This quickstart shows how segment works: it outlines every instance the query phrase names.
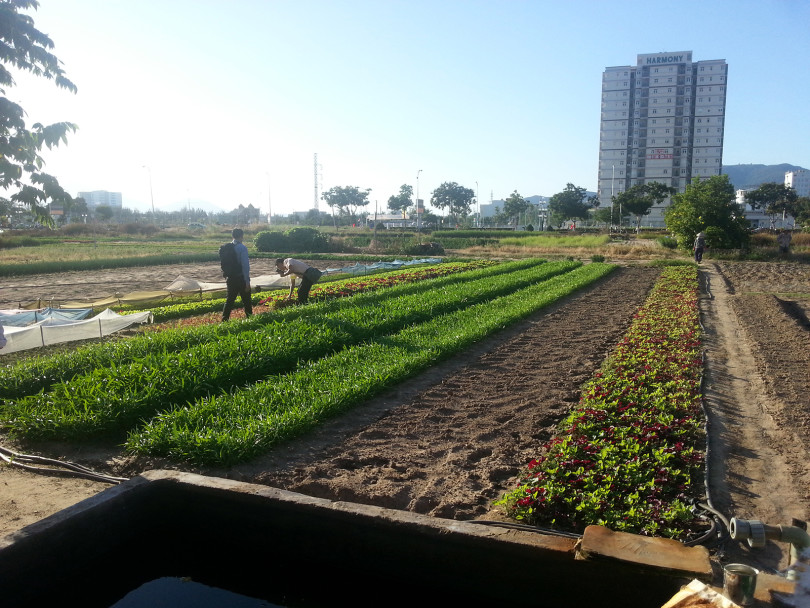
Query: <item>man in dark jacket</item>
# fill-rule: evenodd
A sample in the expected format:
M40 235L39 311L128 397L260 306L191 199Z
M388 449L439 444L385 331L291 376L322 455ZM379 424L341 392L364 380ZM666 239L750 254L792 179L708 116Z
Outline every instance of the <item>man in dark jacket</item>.
M247 317L252 316L252 307L250 281L250 266L247 248L242 242L244 234L242 229L236 228L232 231L234 249L239 267L226 276L227 295L222 315L222 321L228 321L237 296L240 296Z

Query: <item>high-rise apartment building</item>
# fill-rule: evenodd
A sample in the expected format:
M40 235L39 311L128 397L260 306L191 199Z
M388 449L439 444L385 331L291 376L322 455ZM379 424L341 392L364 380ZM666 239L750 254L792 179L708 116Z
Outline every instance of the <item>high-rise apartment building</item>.
M102 190L102 191L79 192L78 197L83 198L87 204L89 209L94 209L99 206L108 206L112 208L122 209L122 194L119 192L111 192Z
M598 192L601 206L611 206L611 196L638 184L661 182L682 192L693 177L717 175L722 172L722 159L726 94L727 66L725 60L692 61L692 51L638 55L636 66L607 67L603 74L602 85ZM661 207L653 209L643 223L654 226L664 226L663 212L669 201L665 201Z
M784 185L794 189L799 197L805 197L810 196L810 171L806 170L798 170L796 171L790 171L785 173L785 180Z

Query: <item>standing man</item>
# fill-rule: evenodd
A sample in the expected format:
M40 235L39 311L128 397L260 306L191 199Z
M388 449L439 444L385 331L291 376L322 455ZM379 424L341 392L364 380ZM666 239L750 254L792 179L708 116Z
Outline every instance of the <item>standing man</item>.
M247 248L242 242L244 234L242 229L236 228L232 232L233 242L222 246L220 254L223 273L226 277L227 295L222 315L222 321L228 320L237 296L240 296L247 317L252 316L252 307L250 281L250 266Z
M790 246L792 238L791 232L787 230L782 230L777 237L777 242L779 249L779 254L788 254L790 250Z
M316 268L312 267L301 261L293 258L278 258L276 261L276 266L280 276L294 275L291 278L290 291L287 298L291 300L295 286L295 277L301 278L301 284L298 290L298 304L304 304L307 300L311 286L319 280L323 273Z
M698 233L694 242L693 249L696 262L700 263L702 259L705 248L705 235L702 231Z

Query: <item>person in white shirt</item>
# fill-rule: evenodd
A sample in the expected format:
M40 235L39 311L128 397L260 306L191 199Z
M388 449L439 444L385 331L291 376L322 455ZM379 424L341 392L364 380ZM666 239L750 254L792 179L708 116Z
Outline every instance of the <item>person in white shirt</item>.
M316 268L312 267L301 261L293 258L278 258L276 261L276 266L280 276L294 275L291 278L290 291L286 299L292 299L297 277L301 279L301 283L298 289L298 304L304 304L308 299L310 289L321 277L323 273Z

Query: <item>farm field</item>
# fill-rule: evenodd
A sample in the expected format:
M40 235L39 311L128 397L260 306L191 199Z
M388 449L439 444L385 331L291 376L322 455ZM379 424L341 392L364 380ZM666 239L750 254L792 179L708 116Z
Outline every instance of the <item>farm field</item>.
M654 268L625 267L598 283L411 380L352 413L337 418L308 437L279 446L267 455L227 470L199 470L206 473L279 486L313 495L409 510L458 519L498 519L490 503L515 485L519 468L535 456L536 446L550 437L556 423L578 399L580 385L591 376L620 337L659 273ZM810 433L807 377L809 344L806 318L810 286L805 265L711 263L702 268L704 326L707 332L707 398L723 416L719 441L726 454L714 504L730 515L757 518L771 524L790 523L790 517L805 518L810 483L802 477ZM108 486L94 482L36 476L4 467L0 469L0 534L12 531ZM164 464L156 460L136 459L90 447L79 450L53 445L57 455L126 477ZM783 557L776 546L760 557L775 567ZM734 380L745 379L741 400L734 397ZM768 471L756 470L757 461L770 464ZM731 357L732 347L749 347ZM167 269L167 283L176 277ZM753 404L752 412L738 409Z

